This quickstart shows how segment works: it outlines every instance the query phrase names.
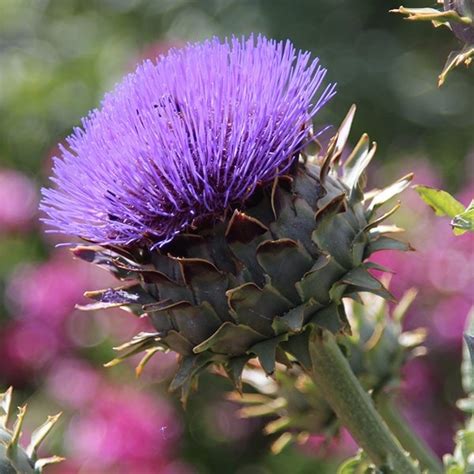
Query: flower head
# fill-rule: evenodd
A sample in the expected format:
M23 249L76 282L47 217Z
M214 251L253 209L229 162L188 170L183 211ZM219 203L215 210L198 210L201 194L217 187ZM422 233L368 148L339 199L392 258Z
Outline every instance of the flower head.
M267 183L290 167L296 154L308 140L312 117L335 93L334 85L327 86L317 100L313 100L327 72L306 52L296 51L291 43L251 37L249 39L211 40L172 51L157 62L146 61L105 97L100 110L94 110L67 140L68 146L61 148L62 156L55 159L53 180L56 188L43 190L42 209L50 216L44 220L58 232L75 235L97 243L126 245L135 242L160 245L170 241L174 235L198 224L202 219L223 217L230 206L243 204L259 183Z

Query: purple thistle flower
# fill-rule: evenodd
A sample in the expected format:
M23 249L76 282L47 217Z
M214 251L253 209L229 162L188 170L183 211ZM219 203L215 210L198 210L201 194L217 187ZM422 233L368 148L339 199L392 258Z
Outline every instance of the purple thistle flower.
M41 208L50 216L44 220L58 232L75 235L100 244L119 244L144 243L156 246L170 241L176 234L199 224L201 219L223 217L229 207L243 204L259 183L269 182L289 168L298 152L310 138L311 120L317 112L335 93L335 85L328 85L317 100L313 100L327 72L306 52L296 51L290 42L278 42L260 37L239 40L235 38L221 42L216 38L171 52L156 63L147 60L105 97L101 109L92 111L67 140L68 148L61 147L62 156L54 160L54 189L44 189Z

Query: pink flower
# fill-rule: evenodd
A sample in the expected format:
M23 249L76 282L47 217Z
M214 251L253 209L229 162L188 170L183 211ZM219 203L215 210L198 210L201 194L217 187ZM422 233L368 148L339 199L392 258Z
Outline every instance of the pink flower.
M38 200L37 192L34 183L25 175L17 171L8 169L0 170L0 233L5 232L26 230L31 224L37 212Z
M57 251L49 260L38 265L29 265L18 268L13 274L6 288L6 297L14 311L22 319L30 319L41 320L46 324L53 326L61 324L68 315L74 310L75 304L81 301L88 282L88 276L86 267L80 263L68 258L64 251Z
M309 454L316 454L320 457L325 458L337 458L342 459L354 455L357 450L357 445L347 430L343 428L336 437L329 438L324 435L311 435L305 445L303 446L303 450Z
M88 472L111 472L116 473L145 472L166 473L165 469L174 455L174 447L180 436L181 427L169 403L155 395L151 396L130 387L116 387L104 383L92 388L93 398L78 411L69 423L65 438L66 449L70 460L81 465Z

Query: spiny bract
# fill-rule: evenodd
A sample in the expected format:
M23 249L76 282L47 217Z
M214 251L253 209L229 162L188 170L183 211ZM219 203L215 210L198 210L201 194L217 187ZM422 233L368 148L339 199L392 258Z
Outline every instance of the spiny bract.
M276 177L271 185L259 186L245 204L219 221L176 236L173 241L159 249L151 250L143 247L77 246L73 251L76 256L111 270L119 279L135 281L123 287L86 293L97 302L82 308L87 309L122 307L150 318L157 332L141 334L119 348L122 355L111 364L142 351L147 351L139 370L159 350L173 350L181 355L180 367L171 385L172 390L180 388L185 399L199 372L211 363L221 365L237 386L246 362L256 356L267 373L273 373L276 360L288 364L295 360L309 366L308 335L312 327L324 328L334 332L350 332L342 301L343 297L356 297L357 293L365 291L390 298L390 292L368 271L378 266L365 260L373 253L384 249L407 250L410 246L383 234L400 231L396 226L381 225L399 206L377 217L379 207L405 189L413 178L410 174L384 189L363 193L364 171L375 152L375 144L370 148L368 136L364 134L341 168L339 163L349 132L355 110L353 106L323 156L308 156L303 153L284 174Z
M425 354L426 349L420 345L425 339L425 331L421 329L403 332L401 322L416 294L415 290L409 290L391 312L387 301L376 295L366 293L361 296L360 302L345 298L344 304L352 330L352 335L340 342L346 347L349 362L354 373L368 392L373 396L375 403L389 396L386 392L391 391L399 385L401 367L410 358ZM337 434L339 426L337 417L307 372L300 367L295 365L288 368L280 367L276 372L274 379L269 379L259 365L254 362L244 370L242 377L243 382L253 387L258 393L249 393L233 392L228 395L230 399L242 405L240 415L244 417L258 417L263 415L271 418L264 430L266 434L279 435L272 444L272 452L278 452L292 441L306 441L310 434L324 434L329 438Z
M29 445L24 450L19 443L24 419L26 412L26 406L20 407L12 431L7 426L7 422L10 414L12 395L12 387L5 392L0 394L0 474L38 474L43 472L43 468L47 465L59 462L64 459L58 456L54 456L47 458L38 458L37 452L38 448L58 420L60 414L48 417L46 421L32 433Z

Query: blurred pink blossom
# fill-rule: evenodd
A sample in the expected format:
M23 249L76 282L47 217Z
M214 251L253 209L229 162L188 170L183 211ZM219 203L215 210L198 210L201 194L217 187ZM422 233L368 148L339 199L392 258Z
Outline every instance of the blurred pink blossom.
M68 424L65 436L65 447L68 460L79 468L74 472L127 474L132 472L143 473L185 473L178 464L173 465L177 445L181 432L180 422L169 403L155 394L151 395L131 387L114 386L104 381L89 387L93 396L75 414ZM59 466L54 472L62 474L75 471L62 470Z
M88 274L84 266L73 260L63 251L58 251L47 261L37 265L31 264L20 267L12 275L6 289L6 297L14 312L19 318L41 320L46 324L54 327L63 323L66 317L74 310L75 304L83 300L83 294L88 285Z
M27 230L31 225L37 213L38 199L37 191L34 183L25 175L16 170L6 169L0 169L0 232L21 231Z
M342 428L337 436L328 438L326 435L311 435L302 448L306 452L311 455L317 454L318 457L329 458L335 458L342 459L354 455L357 451L358 447L354 440L346 429Z

